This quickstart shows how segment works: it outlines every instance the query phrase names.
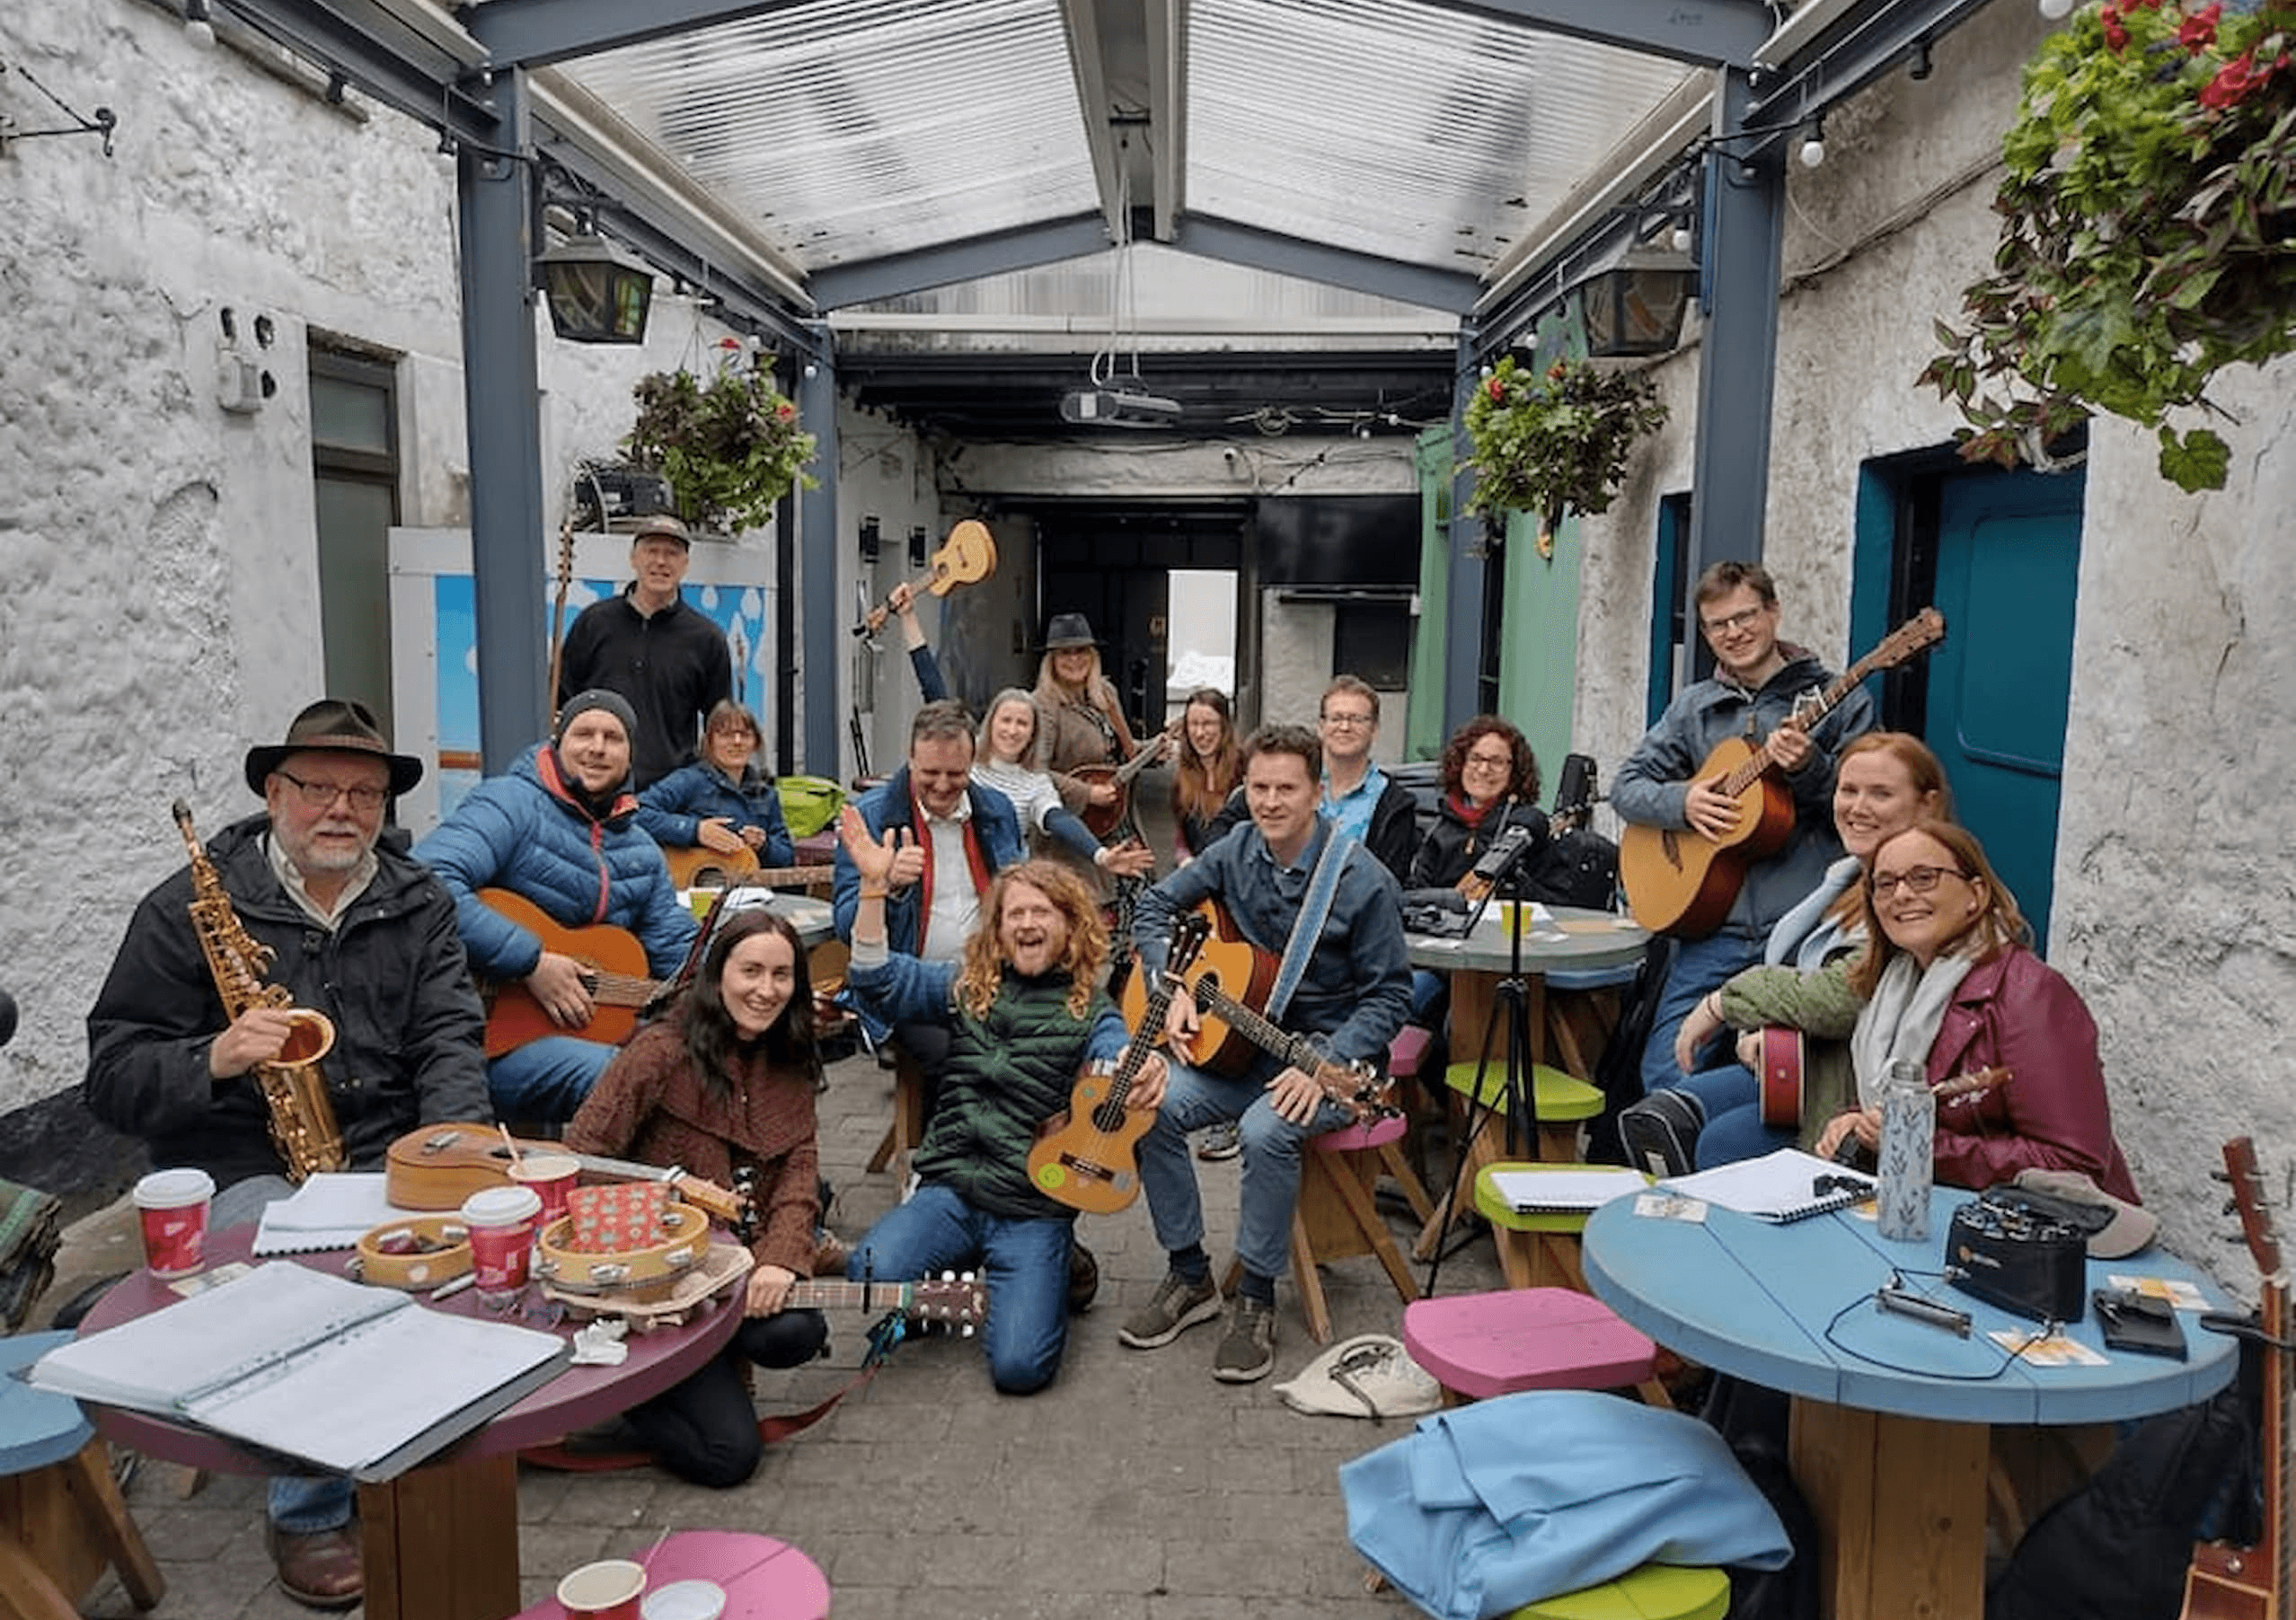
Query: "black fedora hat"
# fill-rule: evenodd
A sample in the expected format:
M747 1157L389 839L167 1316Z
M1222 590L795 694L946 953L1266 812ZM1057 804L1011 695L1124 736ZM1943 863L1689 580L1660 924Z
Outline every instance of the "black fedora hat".
M382 761L388 767L390 792L402 795L418 783L425 771L420 759L393 753L377 719L367 707L355 700L324 698L306 707L295 718L282 744L252 747L245 756L245 778L252 790L262 796L266 780L289 755L299 752L322 751L364 755Z
M1048 652L1066 649L1095 647L1099 644L1086 616L1080 612L1055 613L1049 621L1043 644L1044 650Z

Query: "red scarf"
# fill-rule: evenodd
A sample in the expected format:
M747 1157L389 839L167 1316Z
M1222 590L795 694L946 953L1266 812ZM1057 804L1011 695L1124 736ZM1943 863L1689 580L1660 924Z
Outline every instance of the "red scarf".
M1479 830L1492 810L1506 801L1497 797L1479 809L1474 807L1462 797L1455 792L1445 795L1445 802L1453 814L1471 830Z

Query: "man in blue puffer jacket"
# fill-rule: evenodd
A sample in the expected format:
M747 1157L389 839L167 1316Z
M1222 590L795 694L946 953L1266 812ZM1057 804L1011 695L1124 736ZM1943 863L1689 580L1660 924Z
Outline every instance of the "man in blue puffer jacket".
M579 1035L596 1010L587 971L574 957L547 946L540 934L490 907L476 891L495 886L522 896L562 928L605 924L635 935L655 979L675 975L694 938L697 925L678 902L658 846L633 823L638 802L628 793L634 720L628 702L613 691L595 689L577 694L564 707L553 744L535 745L506 775L483 781L414 851L436 872L456 901L458 927L473 970L506 992L515 984L565 1034L543 1035L489 1061L489 1082L496 1114L506 1121L553 1122L570 1119L616 1048Z

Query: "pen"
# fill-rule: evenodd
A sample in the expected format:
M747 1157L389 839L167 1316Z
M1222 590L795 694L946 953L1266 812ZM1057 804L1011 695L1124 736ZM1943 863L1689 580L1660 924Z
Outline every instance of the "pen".
M475 1272L472 1272L451 1280L432 1291L428 1297L434 1303L448 1299L472 1286L475 1281Z

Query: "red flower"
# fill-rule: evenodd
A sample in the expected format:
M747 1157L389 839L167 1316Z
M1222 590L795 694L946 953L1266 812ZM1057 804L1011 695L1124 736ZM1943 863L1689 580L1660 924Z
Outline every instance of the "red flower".
M1495 374L1487 380L1487 392L1491 401L1496 404L1505 404L1505 387L1501 378Z
M741 339L735 337L729 336L719 340L716 346L724 350L738 350L743 347Z
M797 410L793 403L785 400L776 407L775 413L776 419L785 422L794 418Z
M2216 0L2203 10L2187 15L2178 32L2178 40L2190 53L2196 54L2214 41L2223 9L2221 0Z
M2261 74L2255 69L2253 48L2225 66L2197 94L2203 107L2221 110L2235 106L2264 84L2273 70L2269 66Z
M2122 21L2123 12L2118 5L2108 4L2100 8L2100 21L2105 39L2109 48L2117 53L2128 44L2130 37Z

